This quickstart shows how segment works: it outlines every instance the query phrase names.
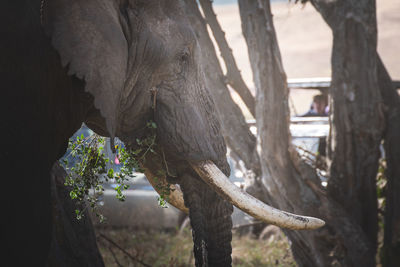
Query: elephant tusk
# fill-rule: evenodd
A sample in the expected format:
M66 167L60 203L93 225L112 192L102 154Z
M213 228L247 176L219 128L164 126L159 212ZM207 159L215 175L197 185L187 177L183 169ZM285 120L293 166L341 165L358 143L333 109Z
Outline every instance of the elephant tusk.
M216 190L219 194L238 208L256 218L268 223L273 224L278 226L295 230L316 229L325 225L324 221L320 219L312 217L302 216L279 210L269 206L248 194L243 190L232 184L229 180L212 161L202 161L195 163L190 163L192 167L205 182Z
M184 205L183 194L180 188L175 185L170 185L171 189L172 189L168 197L168 198L167 202L188 215L189 212L188 208ZM168 183L165 176L156 176L148 169L145 170L145 175L148 180L152 186L157 192L159 195L163 195L159 187L168 186Z

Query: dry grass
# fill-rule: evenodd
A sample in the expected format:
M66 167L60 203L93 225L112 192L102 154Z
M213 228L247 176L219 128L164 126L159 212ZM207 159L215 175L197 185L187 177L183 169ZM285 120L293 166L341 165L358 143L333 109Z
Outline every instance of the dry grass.
M262 266L296 266L295 262L292 256L288 242L282 233L277 234L279 235L273 235L266 240L253 239L248 235L240 237L241 236L235 234L232 242L233 250L232 256L233 258L233 266L251 267Z
M136 231L124 228L122 229L108 229L102 228L97 230L99 248L103 256L104 260L106 266L145 266L141 263L147 264L147 266L194 266L194 261L192 251L192 241L190 229L186 229L180 234L176 231L163 232L155 231ZM234 233L232 242L233 250L233 266L253 267L270 266L296 266L291 254L288 242L284 236L280 233L271 236L266 240L259 240L251 238L249 235L240 236L238 233ZM100 235L106 236L137 260L133 260L114 245L104 239Z

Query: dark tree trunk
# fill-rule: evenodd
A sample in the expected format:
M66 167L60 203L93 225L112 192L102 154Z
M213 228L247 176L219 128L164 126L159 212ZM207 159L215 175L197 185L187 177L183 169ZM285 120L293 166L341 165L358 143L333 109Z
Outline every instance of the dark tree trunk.
M65 183L66 171L57 163L54 164L51 173L52 218L53 224L52 242L47 264L50 266L64 267L71 266L93 266L97 267L104 266L103 260L96 243L96 238L88 210L84 214L81 220L77 220L75 216L76 202L71 199L69 193L70 189L63 184Z
M292 242L292 251L299 266L331 266L336 263L345 266L375 266L377 218L375 179L379 156L379 147L383 126L383 116L377 78L375 54L376 46L376 26L373 2L352 3L351 1L331 8L333 14L352 12L341 21L336 20L341 28L335 32L333 57L333 75L334 127L336 134L333 138L334 142L332 171L327 192L321 185L313 170L302 162L290 143L290 135L288 129L289 112L287 102L288 90L273 25L268 1L239 0L243 31L247 42L256 90L256 113L262 172L262 178L275 205L286 210L324 218L328 224L318 231L285 231ZM362 62L361 69L357 62Z
M384 221L384 244L381 255L381 260L384 266L396 266L400 265L400 198L397 193L400 192L400 166L398 163L400 160L400 113L399 115L400 103L399 96L396 90L393 86L391 79L380 58L376 53L376 34L375 1L362 1L361 3L349 1L349 5L353 6L353 10L348 6L336 4L329 4L328 1L318 0L310 1L321 14L338 38L343 35L342 29L343 21L350 23L355 27L359 27L359 33L364 36L354 36L351 32L352 28L348 27L347 34L350 34L352 39L358 40L359 47L363 47L363 49L353 49L355 53L364 59L354 58L353 62L358 62L352 69L357 70L360 66L364 66L370 61L370 69L376 68L377 76L371 71L365 74L363 80L356 80L360 82L370 81L372 85L375 81L371 81L372 76L376 81L376 87L372 88L367 88L366 92L370 93L378 88L380 89L380 93L384 104L383 108L378 107L374 109L378 112L383 113L385 118L384 141L385 156L387 163L386 175L388 180L386 192L386 203ZM372 230L377 226L366 223L364 219L363 228L370 232L370 239L376 239L376 235ZM375 209L376 203L376 199L372 199L372 194L366 199L360 199L365 202L364 209L368 208L368 201ZM367 182L363 184L373 191L373 183L370 176ZM380 123L375 121L370 122L376 127ZM349 16L349 10L352 10L353 15ZM364 216L360 213L355 215L357 217ZM376 98L377 103L381 98ZM379 113L378 118L383 116ZM362 55L363 51L368 53ZM374 130L371 126L369 130Z
M333 99L333 147L334 153L332 157L331 176L328 186L328 192L337 202L341 204L366 233L372 245L376 247L377 229L377 211L376 176L380 154L379 149L384 122L382 101L378 85L376 49L376 30L375 3L371 1L349 1L335 6L334 20L330 23L333 33L332 70L332 76L331 95ZM332 16L330 12L327 16Z
M7 218L2 221L2 242L7 244L1 253L4 259L11 259L13 266L44 266L47 262L52 236L52 218L50 172L54 162L64 154L69 137L79 128L92 104L92 97L83 91L84 84L75 77L70 77L62 67L59 56L53 48L40 23L40 0L30 1L3 1L0 11L0 30L1 34L0 51L0 78L2 82L1 88L3 93L0 99L0 120L4 128L0 135L0 167L2 171L3 191L1 195L2 212Z
M385 156L387 164L386 174L387 180L385 213L384 218L384 244L380 255L383 266L387 267L394 266L400 266L400 179L400 120L400 99L395 87L393 87L391 79L378 55L378 73L379 85L384 103L386 107L385 110L386 126L384 138L384 142Z

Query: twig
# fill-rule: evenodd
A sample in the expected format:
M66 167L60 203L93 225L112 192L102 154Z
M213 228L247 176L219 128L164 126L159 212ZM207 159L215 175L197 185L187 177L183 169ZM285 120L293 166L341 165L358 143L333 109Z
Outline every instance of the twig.
M78 147L82 146L85 142L89 142L89 138L90 139L95 137L93 136L97 134L92 134L94 135L91 135L82 140L82 143L78 145L73 149L71 149L71 151L65 156L64 157L66 158L71 155L73 151L77 150ZM89 144L89 147L90 145L93 141L92 139Z
M119 262L114 252L111 248L111 247L108 246L108 249L112 255L114 259L114 260L118 266L123 267Z
M154 139L155 141L154 137L151 145L150 143L150 147L149 145L146 150L143 154L139 159L140 161L140 159L145 161L145 157L147 154L149 150L150 152L150 148L151 150L153 145L154 145Z
M298 113L294 104L294 102L290 94L289 93L289 97L287 98L289 98L289 102L295 114L296 117L298 115Z
M315 167L316 163L315 165L316 160L311 158L311 157L306 154L304 154L300 156L305 160L308 160L311 164L312 165Z
M300 146L293 145L295 146L295 147L311 155L315 157L317 157L317 154L314 153Z
M43 0L41 1L40 10L40 20L42 27L44 24L44 18L43 20L44 14L44 8L45 0Z
M210 27L221 54L221 56L224 60L227 71L225 79L226 81L239 95L254 118L255 118L255 99L251 92L244 81L240 72L237 66L232 50L229 45L225 37L225 34L220 25L214 12L212 5L212 1L208 0L200 0L199 2L204 14L206 22Z
M191 262L192 264L193 254L194 254L193 250L192 250L189 256L188 265L192 265Z
M150 91L152 95L153 99L152 108L154 111L155 113L156 109L156 103L157 93L157 89L158 88L154 87L150 89Z
M162 154L164 163L166 168L166 173L167 171L168 176L174 177L178 177L175 175L170 174L168 167L168 166L165 156L164 150L163 149L161 150Z
M183 234L185 228L190 224L190 221L189 216L187 216L181 225L179 231L178 235L182 235L182 232Z
M129 253L124 249L117 244L112 240L103 234L100 233L99 236L101 237L116 247L120 250L132 260L137 262L147 267L151 267L151 266L136 258Z

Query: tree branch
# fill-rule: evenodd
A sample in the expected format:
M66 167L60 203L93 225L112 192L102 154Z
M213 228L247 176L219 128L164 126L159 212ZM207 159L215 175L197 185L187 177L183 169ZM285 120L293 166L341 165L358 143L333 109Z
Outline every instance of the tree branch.
M229 46L228 42L226 41L225 34L221 27L213 10L212 1L208 0L199 0L200 4L207 22L211 29L214 37L217 43L220 50L221 55L225 63L226 68L227 72L225 76L225 80L239 95L242 99L245 104L252 115L255 119L255 102L254 97L251 93L249 89L242 78L240 71L237 66L235 59L233 55L232 50Z
M103 234L100 233L99 236L101 237L111 244L117 248L126 255L132 260L141 264L146 267L151 267L151 266L147 264L133 256L131 254L121 247L116 243L108 237Z

